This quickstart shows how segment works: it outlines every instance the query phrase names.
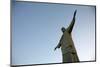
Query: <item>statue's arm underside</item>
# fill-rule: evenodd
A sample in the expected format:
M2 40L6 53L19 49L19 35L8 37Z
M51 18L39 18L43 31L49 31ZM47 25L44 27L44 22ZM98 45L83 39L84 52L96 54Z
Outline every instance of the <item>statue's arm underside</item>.
M73 18L71 22L71 23L67 29L68 32L71 33L75 23L75 18L77 10L75 10Z

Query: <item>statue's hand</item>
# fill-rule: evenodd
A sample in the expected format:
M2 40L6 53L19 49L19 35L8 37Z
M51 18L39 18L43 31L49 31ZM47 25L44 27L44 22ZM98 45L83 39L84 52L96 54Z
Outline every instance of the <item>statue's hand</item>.
M57 45L54 50L54 52L57 48Z
M54 51L58 48L62 47L61 46L60 42L55 48Z
M60 45L57 45L54 50L54 51L58 48L60 48Z
M74 15L75 18L76 14L77 10L75 10Z

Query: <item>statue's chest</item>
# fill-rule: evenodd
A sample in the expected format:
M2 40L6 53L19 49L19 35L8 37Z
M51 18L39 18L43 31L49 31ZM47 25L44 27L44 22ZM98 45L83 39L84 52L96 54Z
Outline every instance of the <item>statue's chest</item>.
M67 42L68 43L72 41L72 37L71 34L70 34L67 32L66 31L63 35L62 40L62 42Z
M61 41L61 48L63 53L66 53L71 51L72 53L74 50L73 45L74 45L71 35L68 33L64 33Z

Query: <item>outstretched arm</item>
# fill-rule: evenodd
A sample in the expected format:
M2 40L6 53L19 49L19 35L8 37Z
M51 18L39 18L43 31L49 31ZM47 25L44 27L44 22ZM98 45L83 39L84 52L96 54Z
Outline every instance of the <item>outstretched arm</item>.
M61 47L61 46L60 42L55 48L54 50L56 50L56 49Z
M77 10L75 10L72 21L71 22L71 23L67 29L69 33L71 33L75 23L75 18Z
M61 47L61 41L63 37L63 34L58 44L54 49L55 51L56 49Z

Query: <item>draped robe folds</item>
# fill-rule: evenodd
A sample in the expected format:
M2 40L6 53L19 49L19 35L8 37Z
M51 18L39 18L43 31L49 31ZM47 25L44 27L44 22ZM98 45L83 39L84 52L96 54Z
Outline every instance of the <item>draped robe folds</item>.
M75 47L73 42L71 34L69 34L67 30L63 33L63 34L59 43L60 46L61 44L61 48L63 59L62 57L63 63L70 62L78 62L79 61Z

